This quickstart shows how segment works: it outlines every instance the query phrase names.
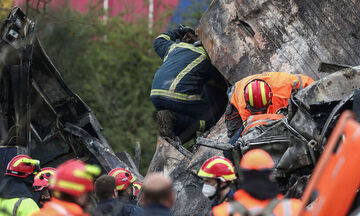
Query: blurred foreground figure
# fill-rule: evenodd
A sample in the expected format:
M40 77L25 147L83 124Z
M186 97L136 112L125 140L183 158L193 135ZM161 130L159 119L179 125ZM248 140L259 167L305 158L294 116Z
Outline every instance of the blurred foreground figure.
M143 183L142 200L143 205L144 203L144 208L145 212L144 216L174 216L169 210L173 207L175 200L175 193L173 189L173 183L171 178L160 173L153 173L146 176Z
M224 203L213 208L213 216L228 216L232 215L236 216L255 215L293 216L297 215L301 202L295 199L283 199L283 197L280 193L277 183L270 178L274 168L274 162L268 153L260 149L255 149L246 153L243 157L240 164L243 176L241 187L234 195L234 201Z
M184 143L196 136L196 131L204 132L216 123L219 114L211 111L213 105L210 105L209 98L204 87L209 80L218 80L218 76L221 76L217 70L212 64L203 46L199 43L195 43L198 39L193 29L181 25L180 27L169 31L158 36L154 42L154 47L155 51L163 61L163 63L156 73L153 79L150 98L157 111L160 136L167 137L174 139L176 135ZM214 82L214 85L220 84Z
M233 165L231 161L226 158L218 156L207 159L198 172L198 176L202 178L204 182L202 192L205 196L212 200L212 208L222 203L230 200L233 196L235 191L231 187L232 181L236 179L235 170Z
M42 168L40 172L35 176L34 181L33 188L34 186L34 200L36 201L40 208L42 208L45 203L46 202L50 201L51 195L51 194L48 187L49 187L49 182L50 178L54 177L56 170L55 168L47 167L43 168Z
M143 213L143 209L136 205L135 192L135 188L133 184L134 183L136 179L131 173L131 172L125 169L121 168L116 168L112 170L111 170L108 175L114 177L115 179L117 193L118 199L124 206L123 211L122 211L124 215L136 216L144 214Z
M39 209L38 205L36 203L33 199L33 191L34 173L38 167L40 163L38 160L31 159L29 156L23 155L17 155L9 162L7 166L6 175L1 182L0 189L0 208L8 212L8 215L27 216L31 213ZM6 215L5 213L0 215Z
M84 162L77 160L72 159L60 165L57 169L55 176L50 183L50 189L52 190L53 196L49 202L45 203L44 207L40 210L31 215L36 216L88 216L88 214L84 212L83 208L87 204L88 198L88 193L92 191L94 187L93 182L94 178L100 174L101 170L97 166L85 164Z

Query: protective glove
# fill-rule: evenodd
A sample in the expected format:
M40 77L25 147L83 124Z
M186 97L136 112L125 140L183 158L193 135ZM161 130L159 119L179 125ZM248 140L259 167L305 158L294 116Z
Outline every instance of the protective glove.
M195 34L194 28L193 30L191 27L190 27L180 24L179 28L179 32L181 36L183 36L187 33L190 32L194 34Z

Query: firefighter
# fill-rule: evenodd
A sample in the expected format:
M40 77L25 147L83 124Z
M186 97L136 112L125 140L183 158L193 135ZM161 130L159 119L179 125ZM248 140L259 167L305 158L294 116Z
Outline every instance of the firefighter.
M196 136L196 131L203 132L207 130L216 123L217 118L221 117L222 113L212 112L213 106L209 100L204 89L208 81L217 80L220 75L216 68L212 65L207 53L201 43L193 45L198 39L194 31L188 27L180 26L180 27L169 31L158 36L154 42L154 47L155 51L163 61L163 63L156 73L153 79L150 98L157 111L157 117L160 135L164 137L171 137L169 138L179 137L183 144L190 140ZM180 40L182 42L175 42Z
M94 187L93 183L95 177L99 175L101 171L98 166L86 164L79 160L72 159L62 164L58 167L54 178L50 182L50 187L53 196L50 201L45 203L42 209L33 213L32 216L47 216L51 215L62 216L88 216L89 214L85 213L84 208L88 200L88 196L89 192L93 191Z
M225 119L228 130L228 135L231 139L237 131L238 138L242 132L243 124L251 115L266 114L271 114L282 113L286 111L291 94L295 91L301 90L314 82L314 80L307 76L299 74L294 75L284 72L268 72L266 73L249 76L239 81L229 89L228 96L229 94L229 102L226 111L226 115Z
M118 194L118 199L121 201L124 206L123 211L125 215L135 216L143 214L143 210L140 206L134 205L135 195L135 189L133 185L136 179L132 174L131 172L125 169L121 168L114 168L116 169L111 170L108 175L114 177L115 179L116 187Z
M34 200L36 201L40 208L43 207L44 203L50 201L51 195L51 194L48 187L49 187L49 182L50 178L54 176L56 171L56 169L51 167L44 167L46 168L42 168L40 172L35 175L33 187L34 187Z
M212 157L204 162L197 175L202 178L204 182L203 186L202 193L211 200L213 200L212 207L214 207L224 202L229 201L233 196L235 191L230 186L231 182L236 179L235 170L233 165L231 161L223 157L217 156Z
M26 155L17 155L8 163L6 172L0 186L0 209L7 211L11 215L23 216L27 216L31 213L39 209L38 205L36 203L33 199L33 191L34 173L38 171L38 167L40 163L38 160L35 160Z
M283 197L280 193L277 183L273 180L271 175L274 168L274 162L268 153L261 149L255 149L246 153L243 157L240 164L243 179L239 190L235 192L233 201L224 203L218 206L214 207L212 212L214 216L225 216L232 215L236 216L253 215L270 215L281 216L290 215L288 216L296 215L301 203L299 200L293 199L283 199Z

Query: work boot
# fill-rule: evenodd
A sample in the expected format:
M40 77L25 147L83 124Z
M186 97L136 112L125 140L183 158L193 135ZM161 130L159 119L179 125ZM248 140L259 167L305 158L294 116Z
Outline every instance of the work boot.
M176 118L173 112L169 110L161 110L157 112L157 122L159 130L160 135L164 137L175 138L174 127L176 120Z

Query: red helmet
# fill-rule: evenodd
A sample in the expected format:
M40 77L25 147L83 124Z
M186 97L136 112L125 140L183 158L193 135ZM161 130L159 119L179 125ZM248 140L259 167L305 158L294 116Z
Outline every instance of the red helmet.
M265 113L269 105L271 104L272 94L270 86L264 81L262 80L256 79L251 81L245 86L244 91L244 95L247 106L251 113Z
M131 172L125 169L121 168L116 168L112 170L111 170L108 175L111 176L113 176L115 179L116 185L116 189L120 191L123 190L124 190L130 186L136 179L131 173Z
M133 183L135 190L135 194L133 195L137 196L139 193L142 186L142 183L140 182L135 182Z
M269 169L273 169L274 167L274 163L270 155L265 151L261 149L253 149L244 154L244 155L241 161L240 166L242 169L253 170Z
M35 160L30 157L26 155L17 155L9 162L7 166L6 175L9 175L18 177L25 178L31 174L34 173L35 169L40 163L38 160Z
M205 161L198 173L198 176L204 178L216 178L221 180L222 181L231 181L235 179L236 179L235 170L233 165L231 161L226 158L218 156L215 156Z
M59 166L56 171L55 177L50 181L50 189L51 189L75 196L79 196L87 192L92 191L94 187L93 184L94 178L99 175L101 171L99 167L95 165L90 165L83 162L79 160L72 159L72 160L67 161Z
M34 186L35 191L40 191L44 189L49 187L49 179L55 175L56 170L55 168L48 167L41 169L41 171L35 176L34 181L33 188Z

